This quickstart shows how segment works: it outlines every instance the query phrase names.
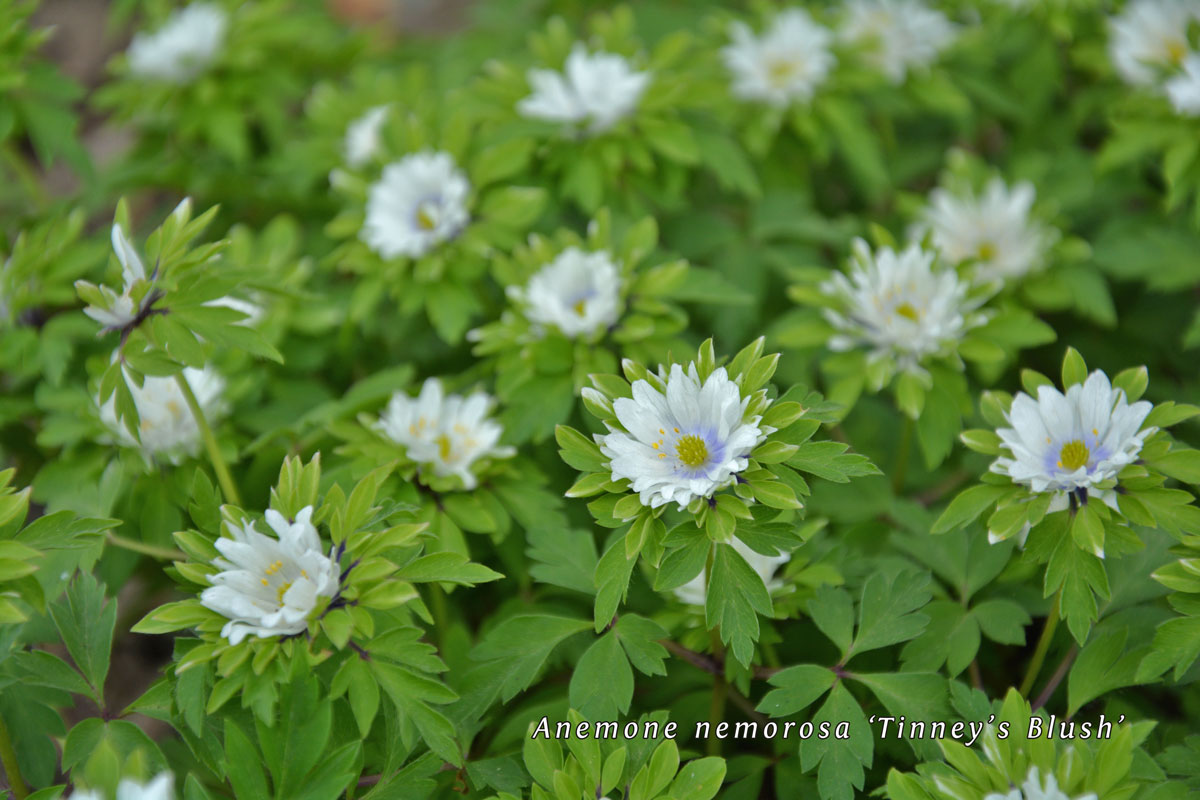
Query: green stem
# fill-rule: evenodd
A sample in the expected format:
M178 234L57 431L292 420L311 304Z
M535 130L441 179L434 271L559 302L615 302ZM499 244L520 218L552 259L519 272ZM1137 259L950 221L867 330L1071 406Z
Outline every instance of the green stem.
M172 548L161 547L141 542L117 535L110 531L106 535L107 542L112 545L135 552L147 555L160 560L186 561L189 557L183 551Z
M723 666L721 671L714 674L709 716L709 736L705 746L709 756L719 756L721 751L721 740L711 734L722 720L729 688L724 676ZM724 663L724 654L718 627L709 629L711 654L719 665ZM710 587L715 545L711 545L705 567L705 581L706 597Z
M176 380L195 419L204 441L205 447L226 502L239 506L241 505L239 494L221 454L216 440L193 391L182 372L176 374Z
M901 430L899 442L892 471L892 486L893 494L899 495L903 490L909 458L913 429L913 420L907 414L903 414L903 424Z
M2 717L0 717L0 762L3 766L9 785L16 800L23 800L28 794L28 790L21 775L17 758L9 733L7 726Z
M1029 693L1044 662L1058 624L1061 598L1061 590L1056 596L1052 607L1043 627L1041 637L1038 642L1031 662L1019 690L1022 697L1028 698Z

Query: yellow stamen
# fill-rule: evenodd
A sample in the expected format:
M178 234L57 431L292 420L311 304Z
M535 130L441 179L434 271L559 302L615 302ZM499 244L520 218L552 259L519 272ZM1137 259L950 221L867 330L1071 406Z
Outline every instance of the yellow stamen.
M434 440L438 446L440 458L444 461L449 461L452 452L450 438L445 435L440 435Z
M997 248L995 244L989 241L984 241L978 246L977 253L978 259L982 261L988 261L994 258L997 254Z
M915 322L919 321L920 313L912 304L905 302L895 308L895 312L899 315Z
M1173 65L1177 66L1181 65L1187 54L1188 48L1186 41L1178 39L1174 39L1166 44L1167 56L1169 62Z
M692 434L680 437L676 444L676 454L682 463L690 467L696 467L705 463L710 458L706 443L701 437Z
M262 586L267 586L269 585L269 581L265 578L261 579Z
M436 221L426 208L425 204L418 208L416 215L418 226L422 229L427 231L432 230L436 227Z
M674 426L673 431L678 434L680 431L681 430L677 427L675 427Z
M581 317L585 315L586 305L586 300L580 300L574 303L572 307L576 314Z
M1098 436L1098 429L1094 428L1093 427L1092 432L1094 436Z
M277 591L277 601L282 604L283 601L283 597L293 584L289 582L287 583L281 584Z
M799 64L794 61L788 60L775 60L770 63L767 69L769 82L776 87L783 87L799 70Z
M1061 468L1072 472L1087 464L1090 454L1089 450L1081 440L1072 440L1062 446L1057 464Z
M660 442L656 442L651 445L653 449L659 449L660 445Z

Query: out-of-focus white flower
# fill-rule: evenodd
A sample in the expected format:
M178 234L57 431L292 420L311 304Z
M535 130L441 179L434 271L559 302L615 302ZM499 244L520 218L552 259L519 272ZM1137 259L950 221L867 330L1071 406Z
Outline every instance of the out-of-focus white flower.
M734 22L730 29L731 43L721 50L723 61L733 77L732 90L736 96L747 100L764 102L777 107L784 107L792 103L809 101L837 61L829 49L833 34L813 20L804 9L788 9L777 14L766 31L759 37L743 22Z
M226 296L204 303L204 305L212 307L226 307L240 312L247 316L243 319L238 321L234 324L250 327L258 323L262 318L264 314L263 308L255 303L233 296Z
M1053 239L1053 233L1032 219L1030 214L1036 195L1034 187L1028 182L1018 183L1010 189L1001 178L993 178L981 195L958 194L939 188L932 191L921 223L932 233L932 242L950 262L957 264L975 258L974 275L984 281L1006 281L1018 279L1040 266L1046 248Z
M545 69L531 69L527 74L532 93L518 102L517 111L526 117L575 125L587 124L587 131L598 134L609 129L620 120L633 113L650 81L650 73L635 71L623 56L604 52L590 53L583 44L577 43L567 58L562 72Z
M863 47L867 60L896 83L902 82L910 70L929 66L956 35L955 26L939 11L930 8L918 0L847 0L840 35L843 40Z
M1194 53L1187 56L1182 63L1182 71L1168 80L1164 85L1164 89L1171 104L1178 113L1189 116L1200 116L1200 54Z
M126 379L139 415L139 443L117 417L115 393L100 408L100 419L122 445L140 449L148 460L165 459L176 464L197 452L201 444L200 430L175 377L145 376L141 388L126 374ZM206 365L203 369L185 368L183 374L194 394L207 420L211 421L222 409L223 378L213 369Z
M914 244L899 252L889 247L881 247L873 253L865 240L858 238L853 241L849 276L837 271L820 287L839 307L825 310L826 319L840 332L829 339L829 348L839 351L865 346L871 348L870 359L875 360L892 357L900 370L917 370L923 358L950 353L969 329L985 321L983 315L973 312L977 304L968 298L969 286L951 269L933 270L935 254Z
M1189 51L1187 35L1189 24L1200 19L1200 6L1191 0L1132 0L1119 15L1110 19L1109 53L1117 71L1128 84L1145 87L1156 86L1165 71L1180 67Z
M416 399L400 391L394 394L376 426L386 437L406 448L407 455L413 462L432 468L437 476L458 476L467 490L475 488L478 481L472 470L473 465L482 458L507 458L514 454L514 448L497 445L503 431L501 424L487 418L493 404L492 398L484 392L477 392L465 398L456 394L446 395L439 378L428 378Z
M718 368L701 384L694 362L685 370L680 364L673 364L668 375L662 369L666 392L661 392L645 379L632 383L632 398L617 398L612 407L624 431L610 427L609 434L594 436L603 455L609 458L613 481L628 480L643 505L656 508L673 501L682 509L696 497L709 497L732 482L736 474L747 468L749 454L772 430L758 425L762 416L744 417L750 397L742 397L738 384L730 380L724 367Z
M105 330L122 328L134 321L142 310L134 300L132 294L137 284L148 279L145 268L139 255L119 224L114 224L111 231L111 240L113 249L122 267L123 289L120 295L105 285L97 287L106 302L106 308L90 305L84 309L84 313L102 325ZM142 300L143 305L150 295L148 294Z
M221 555L212 563L223 571L209 577L211 586L203 591L200 598L203 605L229 619L220 634L236 646L249 634L262 638L298 634L306 630L309 619L320 597L332 598L337 595L339 574L332 549L327 557L322 550L318 532L311 522L313 506L306 506L291 522L273 509L265 513L266 522L277 536L271 537L258 532L251 521L242 526L227 525L231 537L222 536L214 543Z
M532 277L526 287L510 287L508 291L510 298L522 305L527 319L536 324L555 327L568 337L586 336L615 324L620 314L620 276L610 254L606 251L586 252L576 247L568 247Z
M120 779L115 796L115 800L172 800L174 793L174 780L171 772L163 772L145 784L130 778ZM75 790L70 796L70 800L106 800L104 793L98 790Z
M385 104L372 107L347 126L343 142L343 153L346 164L354 168L361 167L377 154L381 143L381 134L390 107Z
M753 550L735 535L730 544L746 561L755 572L761 577L769 592L774 592L783 586L782 581L774 578L775 573L780 566L791 560L791 553L782 553L776 556L765 556ZM702 607L706 604L707 594L703 572L689 582L675 589L674 593L679 600L685 604Z
M408 156L385 167L379 180L370 187L360 237L369 247L384 258L406 257L418 258L457 234L470 221L467 205L470 189L469 181L447 152L422 151Z
M991 793L985 796L984 800L1073 800L1059 788L1056 777L1051 773L1047 774L1043 784L1038 767L1031 766L1025 781L1019 789L1015 788L1006 794L996 793ZM1094 792L1077 796L1074 800L1097 800L1097 796Z
M174 13L162 27L152 33L139 32L133 38L127 52L128 65L131 73L140 78L183 84L190 82L210 65L223 42L228 25L228 15L218 4L206 2L196 2Z

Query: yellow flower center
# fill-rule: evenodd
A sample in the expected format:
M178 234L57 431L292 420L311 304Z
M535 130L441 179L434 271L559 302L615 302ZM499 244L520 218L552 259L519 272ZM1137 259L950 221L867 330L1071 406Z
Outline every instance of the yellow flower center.
M1090 454L1089 450L1082 440L1073 440L1062 446L1057 466L1068 471L1074 471L1087 464Z
M422 229L427 231L432 230L436 227L436 221L427 204L423 204L418 207L416 215L418 226Z
M574 303L572 307L576 314L582 318L585 314L586 304L586 300L582 299Z
M770 63L767 70L770 83L774 86L781 87L785 85L798 71L798 64L794 61L782 59Z
M292 585L291 581L280 585L277 590L277 601L282 605L284 596L289 589Z
M1167 42L1166 46L1168 61L1173 65L1177 66L1181 65L1184 59L1187 54L1188 48L1186 41L1178 39Z
M984 241L978 246L977 255L978 259L982 261L988 261L994 258L997 254L997 248L995 244L989 241Z
M696 467L705 463L709 457L707 446L704 440L698 436L689 434L679 438L676 443L676 455L683 464L690 467Z
M895 308L895 313L912 321L915 322L919 321L920 313L911 303L906 302L899 305Z
M452 450L451 449L451 443L449 437L444 434L437 437L435 440L437 444L440 458L444 461L450 460Z

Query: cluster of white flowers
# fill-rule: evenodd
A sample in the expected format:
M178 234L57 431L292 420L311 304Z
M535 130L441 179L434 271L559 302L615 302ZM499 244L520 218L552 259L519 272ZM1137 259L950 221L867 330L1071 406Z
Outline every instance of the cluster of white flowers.
M731 43L721 50L723 60L732 77L732 92L737 97L778 107L809 101L834 67L837 59L831 51L834 34L801 9L787 9L774 16L764 33L757 35L743 22L733 22L729 32ZM837 38L857 48L869 63L897 83L901 83L912 69L928 67L955 37L955 27L941 12L931 9L918 0L847 0Z
M643 505L655 508L674 501L683 510L694 498L709 497L732 482L736 474L746 469L750 452L774 430L759 424L762 416L745 417L750 397L743 397L737 383L730 379L724 367L715 369L702 383L694 362L686 369L674 363L668 372L661 367L659 377L665 385L665 393L644 379L632 383L632 398L618 398L612 406L623 430L609 425L609 434L594 435L603 455L609 458L613 481L628 480ZM584 389L585 395L596 390Z
M115 800L171 800L174 795L174 779L171 773L164 771L148 782L144 783L128 778L121 779L116 790ZM105 794L99 790L84 789L72 792L68 800L106 800Z
M935 270L935 253L914 244L898 252L889 247L882 247L873 252L864 240L855 238L852 247L850 276L836 271L820 288L838 307L825 309L826 320L839 332L829 339L829 348L840 352L864 345L872 349L868 357L873 361L892 357L900 370L919 371L922 359L951 351L969 329L983 323L986 317L975 310L979 302L968 298L970 286L951 269Z
M100 419L122 445L140 449L148 463L161 458L175 464L197 453L201 444L201 431L176 377L145 376L140 388L126 372L126 379L139 416L139 432L137 440L117 417L115 393L99 409ZM224 382L220 375L208 365L201 369L185 368L182 373L207 420L211 421L223 411L222 395Z
M471 189L468 179L458 167L450 154L444 152L422 151L407 156L385 167L379 180L370 187L360 237L371 249L386 259L400 257L419 258L441 243L457 235L469 222L468 202Z
M1200 5L1191 0L1132 0L1119 15L1110 19L1109 52L1116 70L1125 81L1133 86L1163 91L1176 111L1185 115L1200 115L1200 54L1192 49L1188 37L1189 26L1200 21Z
M981 282L1004 282L1017 280L1040 267L1047 247L1054 241L1055 233L1030 217L1037 192L1031 183L1021 181L1011 188L997 176L989 182L981 195L951 192L941 187L932 191L917 230L918 234L930 233L932 243L949 262L956 264L972 260L972 275Z
M784 107L792 103L809 101L837 62L829 47L833 37L829 30L813 21L807 11L800 9L788 9L776 15L765 32L758 37L744 22L733 22L730 31L731 44L722 49L721 54L726 66L733 76L732 90L735 96L746 100L763 102L778 107Z
M152 33L140 32L134 36L127 52L128 68L134 76L144 79L180 84L190 83L213 62L224 40L229 21L226 13L218 4L207 2L195 2L172 15L162 27Z
M394 394L376 426L388 438L406 448L407 457L419 464L430 467L437 476L459 476L465 489L474 489L479 481L471 468L482 458L508 458L516 452L512 447L497 445L504 429L488 417L493 404L492 398L484 392L477 392L465 398L456 394L446 394L439 378L428 378L416 399L400 391Z
M1135 461L1147 437L1158 429L1143 426L1153 405L1145 400L1129 404L1123 391L1113 387L1104 372L1096 370L1083 383L1070 386L1065 394L1048 385L1039 386L1036 399L1022 392L1015 397L1006 418L1011 427L998 429L997 433L1007 454L993 461L989 471L1006 476L1038 493L1053 493L1049 512L1068 509L1072 494L1080 501L1092 496L1116 509L1116 491L1101 486L1114 480L1122 469ZM1028 532L1027 527L1019 536L1022 543ZM989 531L989 539L994 542L999 538ZM1095 554L1103 558L1103 549Z
M334 598L338 592L339 576L334 549L325 556L317 530L311 522L313 506L306 506L291 522L273 509L266 512L265 521L277 536L268 536L256 531L253 520L242 526L226 525L232 537L219 537L214 544L221 554L212 563L223 571L208 577L211 585L202 592L200 600L203 605L229 619L220 634L236 646L249 634L261 638L299 634L305 631L310 617L320 598Z
M778 568L792 559L790 553L782 553L776 556L766 556L755 551L735 536L731 542L732 546L762 579L769 592L773 593L782 588L784 582L774 577ZM705 584L705 576L702 572L689 582L675 589L674 594L682 602L689 605L704 607L707 599L707 588Z
M910 71L928 67L955 38L957 29L944 14L927 6L919 0L846 0L845 17L839 33L843 40L863 48L867 60L896 83L901 83Z
M526 318L536 325L555 327L569 338L588 336L607 329L618 321L621 308L619 269L608 251L586 252L576 247L568 247L532 277L525 287L509 287L508 296L523 307Z
M522 116L584 128L589 135L605 132L635 111L651 79L650 73L635 71L628 60L617 54L602 52L590 53L582 43L576 43L566 60L563 70L532 69L526 74L532 93L518 102L517 109Z
M1009 792L1004 794L996 792L987 794L983 800L1073 800L1059 788L1056 777L1051 773L1047 775L1043 783L1038 767L1031 766L1026 779L1020 788L1014 788ZM1074 798L1074 800L1097 800L1097 795L1093 793L1087 793Z

